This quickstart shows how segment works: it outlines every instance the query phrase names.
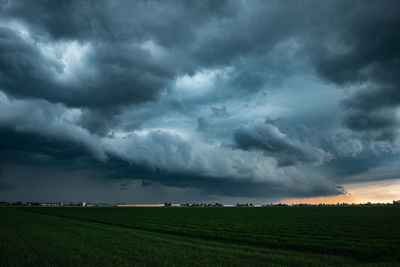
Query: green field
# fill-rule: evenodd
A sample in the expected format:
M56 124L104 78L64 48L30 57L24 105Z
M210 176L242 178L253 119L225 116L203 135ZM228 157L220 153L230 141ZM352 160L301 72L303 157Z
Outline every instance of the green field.
M281 207L247 208L106 208L58 207L54 208L28 207L0 207L0 266L133 266L258 266L262 265L293 266L336 266L365 264L372 266L400 266L400 207Z

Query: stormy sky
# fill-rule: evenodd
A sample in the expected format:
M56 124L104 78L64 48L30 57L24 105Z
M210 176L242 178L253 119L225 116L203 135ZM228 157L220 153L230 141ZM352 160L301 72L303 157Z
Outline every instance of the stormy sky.
M400 177L400 1L394 1L141 1L0 1L0 201L87 201L106 202L223 201L278 201L282 199L331 196L349 194L345 185L380 182Z

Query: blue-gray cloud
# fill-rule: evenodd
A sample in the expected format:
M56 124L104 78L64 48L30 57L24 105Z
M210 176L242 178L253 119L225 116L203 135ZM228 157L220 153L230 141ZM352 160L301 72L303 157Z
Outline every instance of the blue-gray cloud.
M398 1L370 2L364 1L306 2L186 1L12 1L2 0L0 6L0 164L6 169L16 165L25 170L46 166L60 177L67 177L68 169L93 182L116 181L119 193L129 181L140 180L144 187L168 186L172 193L179 189L196 190L205 196L279 198L283 197L340 194L344 192L340 184L363 179L370 181L395 177L398 171L391 162L396 162L400 147L399 46L400 7Z

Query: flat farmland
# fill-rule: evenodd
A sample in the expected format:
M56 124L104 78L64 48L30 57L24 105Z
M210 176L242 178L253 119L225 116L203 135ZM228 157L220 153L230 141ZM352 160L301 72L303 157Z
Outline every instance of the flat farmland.
M400 266L400 207L390 206L381 207L365 206L330 207L275 207L253 208L144 208L88 207L0 207L0 266L189 266L350 266L358 265L377 266Z

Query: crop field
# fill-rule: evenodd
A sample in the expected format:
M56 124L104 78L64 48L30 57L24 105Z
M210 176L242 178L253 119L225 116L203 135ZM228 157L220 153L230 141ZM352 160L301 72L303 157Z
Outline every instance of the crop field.
M0 266L193 266L352 266L356 265L379 266L400 266L400 207L391 206L383 207L276 207L254 208L156 208L44 207L0 207Z

